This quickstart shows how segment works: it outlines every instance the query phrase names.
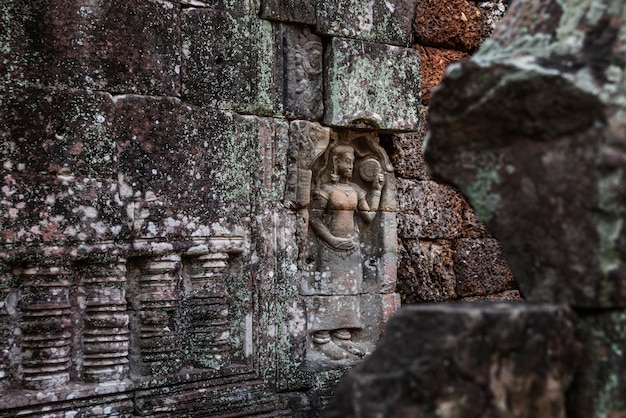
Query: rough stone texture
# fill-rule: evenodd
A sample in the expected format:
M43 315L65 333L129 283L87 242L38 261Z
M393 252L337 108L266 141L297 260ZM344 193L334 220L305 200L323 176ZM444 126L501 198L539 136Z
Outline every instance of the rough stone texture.
M169 3L135 0L120 3L102 4L85 4L81 1L42 0L32 1L15 0L3 3L1 28L0 71L6 81L6 75L11 74L11 78L49 85L105 90L109 92L176 95L179 91L180 52L177 46L180 35L178 11ZM158 49L152 46L161 45Z
M183 59L182 78L184 99L192 103L212 108L231 109L245 113L274 114L275 71L274 60L274 43L271 24L252 15L241 15L228 11L198 8L185 10L182 16Z
M460 239L455 241L454 256L454 271L457 278L456 287L456 292L459 297L480 296L500 293L504 291L515 290L516 282L508 267L500 248L499 243L494 239Z
M425 106L428 105L432 91L441 81L448 66L453 63L471 57L468 53L462 51L439 49L425 46L417 45L416 48L420 53L421 60L422 98L422 102Z
M464 202L462 196L450 186L443 187L439 184L430 180L419 181L405 180L399 180L399 205L398 224L399 234L405 238L424 239L459 238L463 233L463 210Z
M188 6L199 7L206 7L215 9L232 11L238 14L253 15L258 15L261 0L174 0L173 2Z
M452 245L450 240L421 241L410 239L404 239L400 248L398 290L403 299L403 303L433 302L438 301L453 300L457 298Z
M415 37L414 42L424 46L470 52L477 49L483 39L483 17L481 11L474 2L466 0L455 0L443 2L435 0L418 0L416 8L416 16L414 24Z
M114 177L117 159L114 141L112 139L112 115L114 103L110 94L82 91L61 91L48 88L36 88L33 87L4 92L2 103L6 110L0 114L0 153L3 163L0 169L3 174L24 175L52 175L82 177L109 178Z
M420 90L419 55L416 50L341 38L333 38L326 53L325 62L325 123L332 126L390 131L404 131L418 129L420 120Z
M418 127L415 132L390 135L381 138L381 144L386 150L394 167L395 175L400 178L422 180L430 179L426 169L422 151L423 143L423 139L427 131L426 117L427 107L421 107L421 119Z
M323 34L340 37L354 38L371 42L409 46L412 36L412 20L415 9L415 1L409 0L394 0L382 2L378 1L364 2L356 0L346 1L317 1L317 31Z
M581 362L586 366L578 369L573 385L568 394L568 415L575 418L590 417L620 417L626 415L626 376L624 372L626 368L626 361L623 354L625 348L626 334L626 314L622 311L590 312L579 312L580 319L577 325L585 346Z
M291 0L287 1L281 0L265 0L261 2L261 11L260 16L265 19L275 20L285 22L294 22L315 25L316 21L316 0Z
M625 169L623 71L625 59L622 39L624 11L621 6L588 2L530 2L526 4L515 3L492 40L488 41L470 61L454 65L430 102L431 139L426 151L434 171L460 188L497 239L501 239L504 252L527 300L560 301L583 307L609 307L626 305L626 260L623 248L626 189Z
M386 332L375 352L362 363L350 371L337 388L337 393L325 415L329 417L375 417L379 416L416 417L499 417L504 416L527 417L566 417L565 394L572 381L575 367L580 357L581 345L574 337L575 331L573 316L566 307L560 306L511 303L494 304L422 305L404 306L390 321Z

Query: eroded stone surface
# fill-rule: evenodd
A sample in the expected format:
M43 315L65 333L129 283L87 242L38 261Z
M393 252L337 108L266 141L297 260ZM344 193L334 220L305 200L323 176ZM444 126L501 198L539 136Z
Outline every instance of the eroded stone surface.
M121 93L131 93L177 95L180 90L180 52L177 46L180 34L178 10L171 3L135 0L121 3L101 4L86 4L80 1L8 1L3 6L2 62L0 68L4 78L11 73L10 78L37 83L77 88L86 88Z
M273 33L270 22L258 19L255 15L241 15L229 11L197 8L185 10L182 15L183 63L182 67L183 97L192 103L212 108L231 109L248 113L265 114L274 112L275 77Z
M331 126L374 129L386 131L410 131L418 128L420 119L420 76L419 69L420 63L418 51L411 49L371 43L342 38L333 38L326 53L325 94L325 123Z
M291 0L287 1L279 0L263 0L261 3L261 8L260 17L267 19L285 22L295 22L313 25L316 23L316 0Z
M447 239L458 238L463 234L463 212L464 202L462 196L455 190L448 186L443 186L431 180L418 181L408 180L400 180L399 185L399 213L398 226L400 236L404 238L431 239L443 238Z
M416 4L416 16L414 24L415 37L414 42L425 46L471 52L478 48L483 38L483 17L480 9L474 2L466 0L457 0L442 2L435 0L418 0Z
M471 57L467 52L446 49L442 49L418 45L415 47L420 53L421 60L422 92L422 103L427 106L433 90L440 82L448 66L453 63Z
M480 296L495 294L516 289L516 282L508 267L499 243L494 239L480 238L482 239L460 239L455 241L454 252L454 267L456 279L456 292L459 297Z
M566 307L512 303L496 304L418 305L403 307L390 321L385 335L374 352L361 364L350 371L340 384L325 416L334 417L418 416L472 417L503 416L534 417L538 416L565 417L565 393L572 381L574 367L579 361L581 346L574 336L573 316Z
M320 33L340 37L354 38L366 41L386 44L409 45L412 37L411 31L412 17L414 16L415 4L414 0L370 1L366 2L351 0L347 1L317 1L317 23L316 28Z
M109 94L83 91L60 91L48 88L23 88L5 91L2 100L2 112L0 112L0 156L3 162L0 170L3 174L26 175L38 175L47 174L65 176L78 176L100 178L114 178L117 166L117 157L115 148L112 123L113 101Z
M457 298L452 244L450 240L421 241L414 239L403 239L399 255L398 289L403 298L403 303L435 302L436 301L453 300Z

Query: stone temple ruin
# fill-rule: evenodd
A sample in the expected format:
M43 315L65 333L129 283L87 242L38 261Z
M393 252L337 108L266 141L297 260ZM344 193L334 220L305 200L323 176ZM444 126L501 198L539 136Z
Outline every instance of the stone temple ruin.
M624 161L622 126L624 7L618 1L403 1L153 0L117 2L60 0L4 0L0 6L0 147L2 178L0 229L0 416L164 416L269 416L620 417L626 413L623 357ZM455 184L470 199L473 211L457 189L434 180L426 170L421 149L429 128L426 153L435 175ZM452 66L443 82L434 90L448 64L473 55L471 60ZM421 302L518 301L494 304ZM492 40L483 43L508 9Z

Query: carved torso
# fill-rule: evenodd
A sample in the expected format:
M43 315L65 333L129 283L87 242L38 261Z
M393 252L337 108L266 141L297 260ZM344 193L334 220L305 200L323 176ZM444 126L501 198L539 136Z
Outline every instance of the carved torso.
M328 183L321 186L314 194L314 200L317 206L321 209L325 209L325 222L330 232L335 236L344 237L355 235L356 229L354 214L359 205L359 201L364 200L366 195L365 191L353 183Z

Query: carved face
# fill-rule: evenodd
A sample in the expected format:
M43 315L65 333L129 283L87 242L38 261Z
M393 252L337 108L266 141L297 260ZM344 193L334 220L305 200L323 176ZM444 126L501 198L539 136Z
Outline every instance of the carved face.
M351 178L353 170L354 162L355 156L354 158L354 153L349 151L345 151L337 155L336 164L336 171L340 178Z

